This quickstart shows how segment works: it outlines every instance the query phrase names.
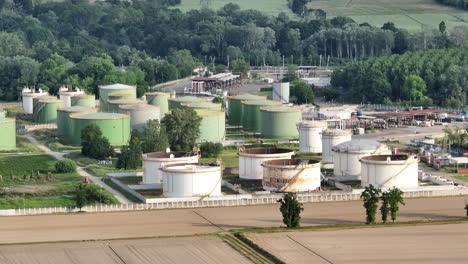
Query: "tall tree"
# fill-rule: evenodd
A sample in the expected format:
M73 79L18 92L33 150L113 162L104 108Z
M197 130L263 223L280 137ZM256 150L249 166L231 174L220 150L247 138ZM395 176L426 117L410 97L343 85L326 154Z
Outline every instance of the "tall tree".
M113 157L114 151L107 138L103 137L100 128L95 124L90 124L81 131L82 153L85 156L97 159L104 159L112 155Z
M135 169L141 166L142 152L142 148L138 130L134 129L131 134L131 137L128 145L123 147L117 163L116 167L120 169Z
M366 224L374 224L375 222L377 209L379 200L379 196L381 192L380 189L376 189L372 184L370 186L366 187L360 196L364 203L363 204L366 210Z
M399 189L395 187L394 187L388 191L389 205L391 216L392 221L394 222L397 218L397 217L399 210L399 205L405 205L404 199L403 196L403 192Z
M144 144L142 145L142 149L143 153L159 152L163 152L169 147L169 143L167 134L164 126L161 126L159 120L150 120L147 124L144 129L143 136L143 140Z
M282 198L276 201L280 203L280 212L282 213L283 219L283 223L289 228L296 228L300 227L300 223L301 219L300 214L304 209L302 203L299 202L295 193L294 193L289 192L284 194Z
M185 107L181 107L173 110L171 114L166 114L162 120L162 124L166 130L171 148L177 151L191 151L194 146L197 139L200 133L200 126L202 118L197 115L196 111L191 108Z

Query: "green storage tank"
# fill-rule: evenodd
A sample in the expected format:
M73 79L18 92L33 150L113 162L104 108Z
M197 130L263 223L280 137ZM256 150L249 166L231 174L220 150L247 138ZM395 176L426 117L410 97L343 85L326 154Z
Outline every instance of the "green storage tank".
M145 94L147 103L151 105L158 106L160 107L160 113L161 117L165 114L169 112L169 105L168 100L170 97L170 93L158 92L151 92Z
M99 94L100 110L104 112L108 112L108 106L109 94L117 94L115 93L129 94L131 95L130 99L136 99L136 86L131 85L119 84L114 84L110 85L100 85L99 88Z
M0 117L0 150L3 151L15 150L16 148L16 120L11 118L8 118Z
M96 100L94 95L88 95L85 94L81 95L76 95L71 97L71 106L82 106L92 108L96 107Z
M33 118L35 123L40 124L52 124L57 122L57 110L58 108L63 106L63 101L60 100L56 98L49 98L51 99L46 99L38 100L35 107L34 108Z
M131 95L133 94L117 93L111 93L109 94L108 95L108 101L116 100L129 99L136 99Z
M240 94L238 95L229 97L228 100L228 124L230 125L237 126L241 126L242 124L242 106L241 102L244 101L252 101L265 100L268 98L265 96L261 96L250 94Z
M268 107L264 107L260 109L261 113L261 132L262 136L267 138L290 139L295 139L299 137L297 125L302 119L302 111L299 107L281 106L270 106Z
M221 111L222 109L222 104L214 103L207 101L205 102L200 102L185 104L183 105L191 108L204 110L217 111Z
M207 141L212 142L219 142L225 139L225 113L221 111L214 111L198 109L195 109L197 115L201 117L202 119L200 126L200 134L198 138L197 137L197 142L203 142Z
M95 113L79 114L74 114L70 115L71 123L71 144L76 145L81 145L81 131L86 127L91 124L96 124L101 130L103 136L108 139L112 146L119 146L128 144L130 136L130 116L126 114L110 113L99 112Z
M187 104L199 102L204 102L208 101L208 99L199 97L189 96L184 96L175 98L171 99L168 99L169 105L169 110L172 110L179 107L184 104Z
M125 98L127 99L112 100L108 100L108 108L107 112L114 113L119 113L120 111L120 106L126 105L145 104L146 104L146 101L137 99L133 99Z
M73 106L66 108L62 107L57 109L57 136L59 136L62 141L66 143L70 143L71 139L71 122L70 115L73 114L81 114L97 112L97 108L93 108L84 106Z
M261 121L260 108L268 106L281 105L281 103L277 101L267 100L260 100L256 101L241 101L242 107L242 120L241 118L243 128L252 130L256 132L261 132Z
M33 97L32 100L32 107L33 113L32 111L33 116L33 120L35 120L36 119L35 115L37 114L37 109L40 100L49 99L57 99L57 97L47 95L43 95L41 96Z

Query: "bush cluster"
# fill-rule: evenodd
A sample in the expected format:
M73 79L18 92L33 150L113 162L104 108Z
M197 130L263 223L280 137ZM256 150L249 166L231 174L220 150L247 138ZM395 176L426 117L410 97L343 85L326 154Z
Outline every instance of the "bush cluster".
M55 164L55 168L56 172L61 173L70 173L75 172L77 167L76 163L72 160L68 159L64 159L64 160L57 161Z

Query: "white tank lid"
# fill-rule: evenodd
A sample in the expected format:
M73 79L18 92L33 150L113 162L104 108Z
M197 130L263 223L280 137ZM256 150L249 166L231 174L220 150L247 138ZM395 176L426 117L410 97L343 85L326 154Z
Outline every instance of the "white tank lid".
M389 150L387 146L383 144L373 140L362 139L360 140L353 140L344 142L334 146L332 150L336 152L370 152L370 153L374 152L379 149L385 150Z
M329 130L325 130L323 133L324 136L348 136L352 135L352 131L350 130L331 129L330 129Z
M321 121L303 121L299 123L299 126L302 127L319 128L323 128L328 126L327 122Z

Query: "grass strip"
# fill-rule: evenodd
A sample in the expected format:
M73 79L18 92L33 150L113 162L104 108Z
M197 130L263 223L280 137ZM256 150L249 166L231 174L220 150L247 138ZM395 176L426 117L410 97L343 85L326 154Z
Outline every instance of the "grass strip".
M120 193L125 197L132 202L137 203L142 203L142 201L131 194L113 182L109 179L108 180L107 178L102 181L107 185Z

